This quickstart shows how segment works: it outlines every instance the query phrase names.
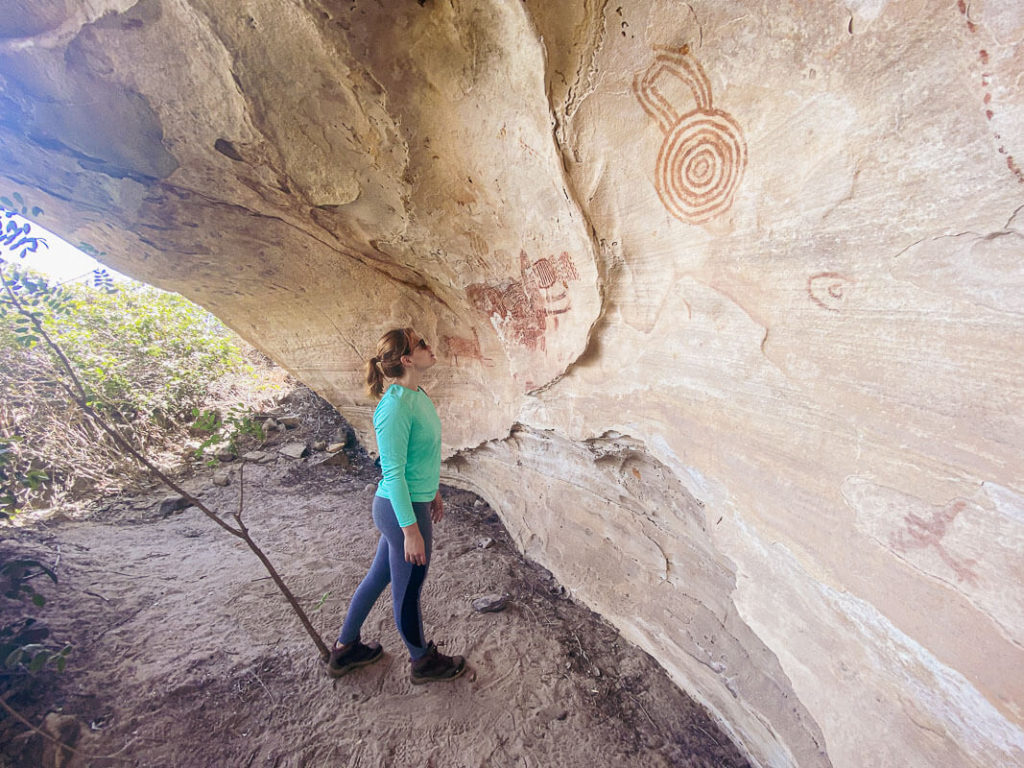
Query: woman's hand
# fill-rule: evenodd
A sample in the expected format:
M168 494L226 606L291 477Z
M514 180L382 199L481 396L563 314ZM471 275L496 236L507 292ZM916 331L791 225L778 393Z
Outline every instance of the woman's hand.
M405 561L415 565L426 565L426 560L425 543L417 522L402 529L404 534L404 557Z
M437 523L441 521L444 514L443 503L440 491L438 491L437 494L430 504L430 509L431 519L433 523Z

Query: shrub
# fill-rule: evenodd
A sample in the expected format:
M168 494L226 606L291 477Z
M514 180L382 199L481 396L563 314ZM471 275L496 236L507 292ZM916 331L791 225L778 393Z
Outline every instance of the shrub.
M44 332L58 343L79 375L93 407L143 450L158 452L182 437L195 409L202 406L211 383L227 373L252 369L244 362L241 341L212 315L182 297L136 283L115 289L78 284L55 288L43 278L10 266L5 269L7 284L40 320ZM0 498L20 495L21 503L97 491L111 492L124 488L139 472L71 400L52 354L24 317L0 307L0 484Z
M75 286L76 310L60 322L55 339L64 349L87 387L96 392L100 400L116 409L118 417L133 422L143 419L178 422L190 417L193 408L203 401L209 383L243 363L237 338L212 315L178 295L139 285L134 285L111 294L86 286Z
M31 602L37 609L46 604L46 598L29 583L33 578L44 575L57 584L57 577L53 570L34 559L10 558L5 553L0 555L0 593L5 603L4 620L0 622L0 690L8 689L12 678L38 673L48 666L54 666L59 672L64 670L72 646L65 644L60 647L49 644L50 629L36 618L20 616L13 618L12 614L21 609L20 602Z

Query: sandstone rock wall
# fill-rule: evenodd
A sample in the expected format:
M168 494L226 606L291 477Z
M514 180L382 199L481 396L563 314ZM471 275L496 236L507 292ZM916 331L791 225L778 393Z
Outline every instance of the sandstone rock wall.
M1024 10L1016 1L630 2L283 0L50 0L0 3L0 183L45 209L42 225L104 250L112 267L199 301L326 396L371 439L359 368L383 327L414 323L443 359L428 385L446 426L446 480L481 492L501 514L521 547L662 664L718 717L759 766L1024 766L1024 176Z

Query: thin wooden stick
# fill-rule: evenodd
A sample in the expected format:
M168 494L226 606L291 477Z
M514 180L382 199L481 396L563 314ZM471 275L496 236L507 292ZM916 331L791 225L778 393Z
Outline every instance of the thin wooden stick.
M198 499L177 484L144 456L129 442L95 412L88 402L88 396L70 361L59 346L44 329L38 317L26 309L8 284L3 268L0 263L0 280L13 307L23 316L29 319L36 331L43 339L59 360L66 374L74 385L74 389L62 380L58 382L75 404L120 447L145 467L163 483L188 501L228 533L243 540L254 554L258 557L316 645L324 662L329 658L330 651L310 621L299 603L285 584L267 556L252 539L242 521L240 511L232 514L240 528L235 528L225 522Z
M108 756L102 756L88 755L76 749L54 737L34 725L19 713L8 705L4 697L0 697L0 705L9 715L32 731L58 746L59 748L67 750L73 754L80 755L88 759L112 759L127 762L127 758L119 758L112 755Z

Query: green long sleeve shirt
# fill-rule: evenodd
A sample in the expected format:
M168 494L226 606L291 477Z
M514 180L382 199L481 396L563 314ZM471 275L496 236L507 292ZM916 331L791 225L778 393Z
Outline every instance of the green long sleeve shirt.
M439 488L441 448L441 424L434 404L422 389L414 390L393 383L383 395L375 410L373 419L383 476L375 495L390 500L400 527L408 527L417 521L412 503L433 501Z

